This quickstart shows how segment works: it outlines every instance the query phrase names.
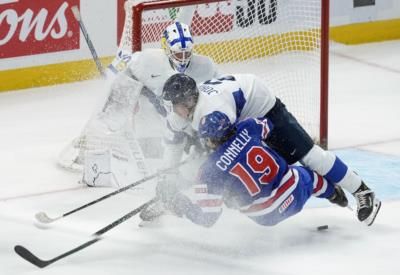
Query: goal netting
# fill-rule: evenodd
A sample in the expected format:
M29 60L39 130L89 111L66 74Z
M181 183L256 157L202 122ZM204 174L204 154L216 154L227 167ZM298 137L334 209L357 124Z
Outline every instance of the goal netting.
M178 16L180 20L190 24L195 44L195 52L211 57L219 66L220 71L228 73L253 73L265 80L273 92L281 99L314 139L324 145L327 141L327 107L328 29L329 1L323 0L183 0L157 1L134 1L130 0L125 2L125 18L121 44L134 51L150 48L159 48L162 31Z

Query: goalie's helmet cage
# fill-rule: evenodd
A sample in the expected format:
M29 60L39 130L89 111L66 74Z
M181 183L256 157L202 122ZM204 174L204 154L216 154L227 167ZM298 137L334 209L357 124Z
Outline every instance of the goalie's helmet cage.
M193 43L193 39L190 30L189 26L183 23L175 22L168 26L163 33L161 40L162 47L165 51L170 61L175 69L180 73L184 73L190 61L192 55Z
M162 96L163 100L172 102L172 104L178 104L189 100L189 99L194 97L197 100L199 93L195 80L189 76L184 74L179 73L170 77L165 83L163 89Z

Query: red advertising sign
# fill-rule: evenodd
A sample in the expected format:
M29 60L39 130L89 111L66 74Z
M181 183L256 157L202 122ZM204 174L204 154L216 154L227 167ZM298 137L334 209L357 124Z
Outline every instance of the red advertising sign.
M72 14L71 7L77 5L79 8L80 0L0 0L0 58L6 58L23 56L54 52L79 49L79 43L80 35L79 26Z

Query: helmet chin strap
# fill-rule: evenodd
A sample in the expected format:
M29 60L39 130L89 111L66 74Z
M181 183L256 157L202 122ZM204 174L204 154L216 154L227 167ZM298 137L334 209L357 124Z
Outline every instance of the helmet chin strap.
M178 65L177 64L176 69L179 73L184 73L186 70L187 66L182 65Z
M171 56L169 56L169 61L172 68L176 71L180 73L185 73L186 69L189 67L190 61L189 59L189 61L186 65L182 65L178 63L176 63L173 61L173 57Z
M193 118L195 107L193 107L189 109L189 113L188 118L190 121L193 121Z

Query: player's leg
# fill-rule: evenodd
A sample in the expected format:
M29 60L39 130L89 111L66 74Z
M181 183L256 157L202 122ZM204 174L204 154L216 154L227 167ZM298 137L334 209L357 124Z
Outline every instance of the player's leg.
M342 161L330 151L326 151L314 144L312 139L297 121L293 115L289 112L281 101L278 98L275 105L265 116L273 122L274 128L266 141L268 145L280 154L290 163L300 161L306 166L312 170L325 177L330 183L339 185L355 196L358 204L357 216L360 221L364 221L372 215L379 203L374 194L362 181L360 177L353 171Z
M305 204L308 200L313 194L314 190L312 174L308 171L300 167L296 167L292 166L290 169L292 170L295 178L295 184L297 184L294 190L288 194L285 192L284 194L285 198L281 203L277 205L274 203L267 208L257 212L253 213L245 213L254 221L259 224L267 226L271 226L275 225L300 212L303 208Z
M296 119L286 108L280 99L277 98L274 107L264 116L271 121L273 125L273 129L269 134L266 140L267 145L278 152L289 164L293 164L302 159L311 149L315 145L312 139Z
M369 225L369 219L375 218L371 216L376 216L380 206L380 201L376 198L374 193L362 180L357 174L353 171L339 158L329 151L324 150L318 146L314 145L314 146L301 161L305 165L323 176L330 182L339 185L347 191L353 194L357 202L357 216L360 221L365 221Z
M304 167L300 167L297 169L303 169L307 170L310 174L311 178L313 182L313 196L320 198L324 198L329 200L332 203L345 208L348 204L348 200L342 188L338 185L333 184L328 181L323 177L315 172L308 169Z
M304 174L308 174L309 178L303 175L303 181L307 183L310 182L312 183L312 189L313 187L312 196L319 198L328 199L332 203L342 207L346 207L348 205L348 201L346 196L343 190L340 186L333 184L328 181L323 177L315 172L310 170L309 168L298 166L292 166L292 168Z

